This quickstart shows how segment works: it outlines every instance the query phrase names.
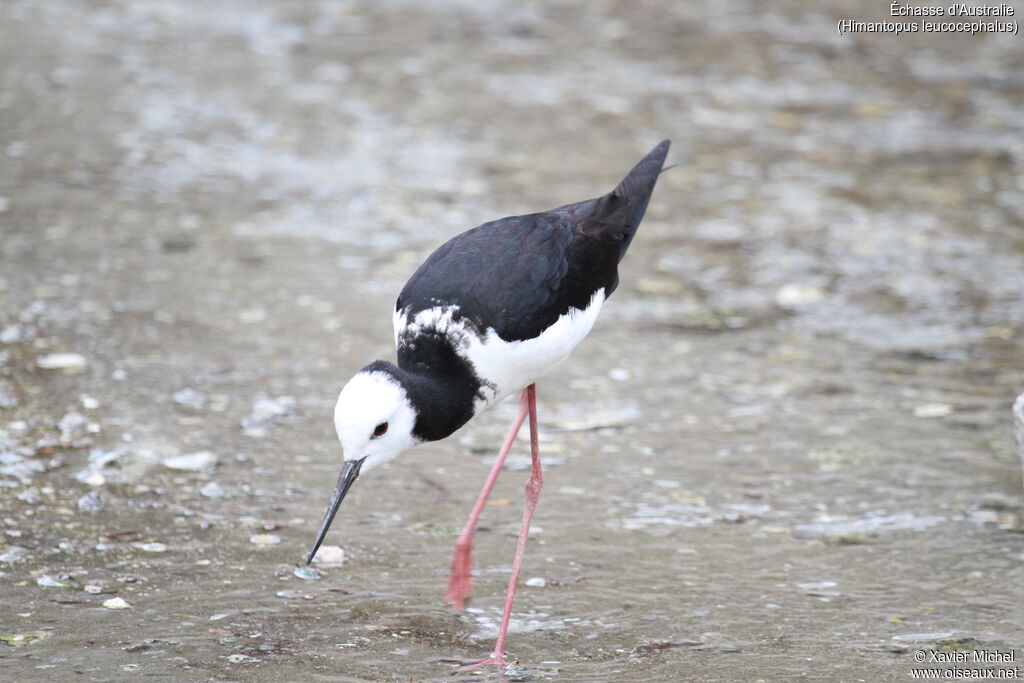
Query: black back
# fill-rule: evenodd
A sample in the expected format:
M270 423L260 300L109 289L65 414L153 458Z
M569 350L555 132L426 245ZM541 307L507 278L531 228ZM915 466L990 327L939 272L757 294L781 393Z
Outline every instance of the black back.
M510 217L486 223L452 238L436 250L409 279L398 299L395 309L413 317L417 312L445 304L458 306L457 317L471 330L482 334L491 327L506 341L533 339L571 308L585 309L594 293L603 287L607 298L618 285L617 266L637 231L671 143L665 139L643 158L613 191L603 196L541 213ZM398 366L409 369L428 361L417 354L413 340L399 338Z

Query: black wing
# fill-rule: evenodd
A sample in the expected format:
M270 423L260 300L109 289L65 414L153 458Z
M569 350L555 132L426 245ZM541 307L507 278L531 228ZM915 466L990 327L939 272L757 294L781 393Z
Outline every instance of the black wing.
M482 333L491 327L506 341L533 339L571 308L585 309L596 291L604 287L606 298L618 284L617 266L632 239L643 215L670 145L667 139L654 148L613 191L604 196L546 212L491 221L454 237L435 251L416 271L401 292L395 308L409 316L436 306L457 305L459 317Z
M410 315L436 306L456 305L460 319L482 333L492 327L506 341L534 338L572 306L585 308L592 293L603 284L595 282L588 293L581 290L587 279L575 276L571 267L574 252L580 251L584 240L571 219L559 211L506 218L487 223L457 236L435 251L410 279L399 296L396 309Z

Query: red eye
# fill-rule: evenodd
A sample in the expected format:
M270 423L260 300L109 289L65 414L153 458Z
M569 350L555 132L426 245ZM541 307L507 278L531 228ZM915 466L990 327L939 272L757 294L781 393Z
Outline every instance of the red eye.
M374 430L372 438L376 438L381 436L387 432L389 424L386 422L377 425Z

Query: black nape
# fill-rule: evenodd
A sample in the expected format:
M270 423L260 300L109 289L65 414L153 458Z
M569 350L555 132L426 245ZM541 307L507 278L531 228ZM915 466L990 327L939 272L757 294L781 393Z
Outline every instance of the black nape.
M474 415L476 398L481 397L482 383L469 362L457 354L446 337L439 332L419 334L413 344L400 346L398 354L398 366L381 359L367 366L364 371L386 373L405 389L417 416L412 435L421 441L434 441L446 438L468 422Z

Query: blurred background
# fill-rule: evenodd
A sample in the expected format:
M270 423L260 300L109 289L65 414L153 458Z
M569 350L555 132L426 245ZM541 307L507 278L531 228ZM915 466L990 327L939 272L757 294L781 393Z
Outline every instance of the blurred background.
M359 2L336 1L6 0L0 4L0 659L12 679L111 680L154 675L176 680L446 680L453 668L442 659L486 655L494 636L520 515L527 448L514 453L477 537L475 597L469 612L455 617L441 603L452 546L515 407L500 405L447 441L426 446L359 480L328 539L335 561L300 569L342 459L329 417L339 388L357 368L392 353L391 306L406 277L444 239L486 220L549 208L604 193L660 138L673 139L671 160L685 162L663 176L621 272L622 284L589 339L539 391L546 480L514 615L510 653L524 665L519 678L571 680L902 680L919 648L1018 650L1024 642L1020 467L1009 408L1021 388L1024 273L1024 46L1014 34L837 34L838 20L893 21L886 2Z

